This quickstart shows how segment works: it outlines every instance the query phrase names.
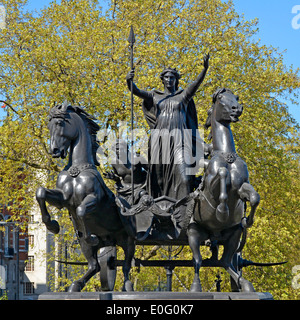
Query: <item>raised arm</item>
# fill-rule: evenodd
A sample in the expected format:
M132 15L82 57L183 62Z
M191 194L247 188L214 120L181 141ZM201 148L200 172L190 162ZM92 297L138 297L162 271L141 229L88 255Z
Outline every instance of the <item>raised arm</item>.
M190 99L194 96L197 91L199 87L203 81L207 72L209 65L209 54L208 54L204 56L203 61L204 68L200 74L194 82L186 88L186 95L188 99Z
M152 93L144 90L139 89L135 84L133 81L133 93L133 94L143 99L152 99L153 96ZM134 78L134 73L135 73L134 69L128 73L126 77L127 85L129 89L130 91L131 89L131 80L132 82Z

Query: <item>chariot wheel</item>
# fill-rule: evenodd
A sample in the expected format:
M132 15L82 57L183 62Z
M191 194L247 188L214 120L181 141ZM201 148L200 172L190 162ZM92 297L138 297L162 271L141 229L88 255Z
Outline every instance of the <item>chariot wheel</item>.
M242 260L241 252L237 252L239 253L235 253L232 259L232 264L235 269L240 277L242 276L242 268L240 262L241 258ZM232 292L239 292L240 290L238 286L232 277L230 275L230 279L231 287Z
M98 254L98 261L101 267L100 274L101 287L102 291L113 291L114 289L116 279L117 269L114 264L115 261L117 257L117 251L115 246L111 246L107 247L101 248Z

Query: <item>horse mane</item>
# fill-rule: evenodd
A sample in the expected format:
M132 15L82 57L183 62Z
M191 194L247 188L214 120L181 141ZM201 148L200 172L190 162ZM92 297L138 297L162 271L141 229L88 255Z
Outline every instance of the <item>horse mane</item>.
M217 99L219 95L223 93L228 92L233 94L233 93L230 89L224 88L218 88L214 93L212 97L212 105L208 111L207 112L208 115L206 121L204 125L204 128L207 129L211 126L211 118L214 106ZM210 140L212 139L212 135L211 130L208 137L208 140Z
M79 106L73 106L66 102L62 103L64 104L56 105L50 110L49 119L50 122L52 118L61 118L65 120L67 117L69 111L72 111L79 115L86 125L91 138L92 148L93 157L95 165L99 166L100 165L98 161L97 160L96 154L99 147L99 145L96 138L97 133L100 129L99 125L95 122L96 119Z

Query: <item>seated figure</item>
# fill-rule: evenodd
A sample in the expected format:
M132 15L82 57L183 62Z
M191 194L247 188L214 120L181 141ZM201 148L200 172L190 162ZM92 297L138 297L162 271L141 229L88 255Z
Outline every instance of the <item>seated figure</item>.
M127 143L123 140L119 140L116 144L116 161L112 164L113 170L105 173L105 178L111 179L115 181L115 188L118 196L120 196L126 200L130 206L137 204L142 196L146 193L145 189L146 185L146 180L148 165L140 162L133 164L133 169L134 199L134 203L132 203L132 174L131 163L129 159L131 158ZM141 159L141 157L138 158Z

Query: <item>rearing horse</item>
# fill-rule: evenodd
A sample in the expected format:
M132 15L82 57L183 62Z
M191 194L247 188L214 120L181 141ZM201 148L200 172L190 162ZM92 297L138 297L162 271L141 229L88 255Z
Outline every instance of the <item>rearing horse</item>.
M208 114L208 118L206 122L206 127L211 126L211 133L213 150L211 160L206 164L205 172L202 185L197 189L198 193L195 199L195 207L192 221L188 229L188 234L189 244L193 253L195 272L194 280L192 284L191 291L201 291L201 286L199 278L199 270L201 266L202 260L199 248L202 242L209 240L213 243L222 244L224 247L223 255L219 261L215 252L212 257L215 265L223 267L228 271L238 290L245 291L254 291L252 284L237 273L232 263L233 256L238 249L243 229L252 226L255 212L260 200L260 196L249 183L249 176L246 163L237 155L230 125L231 122L237 122L243 110L242 106L238 102L238 97L229 90L224 88L216 91L213 97L213 105ZM249 216L245 217L245 201L250 201L251 210Z
M50 136L50 151L53 157L65 158L69 148L70 152L68 165L59 173L56 183L56 189L48 189L41 187L37 188L36 196L42 215L42 219L48 230L54 233L59 233L59 225L56 220L52 221L45 202L60 209L67 208L80 242L81 249L88 262L88 272L80 279L73 282L69 289L70 292L80 291L91 277L101 270L97 258L97 251L102 247L119 245L124 249L125 259L123 267L124 279L124 285L123 290L132 291L132 285L129 279L129 273L131 266L131 262L135 252L134 233L130 235L130 231L126 222L120 215L119 209L116 205L114 195L105 184L95 165L96 161L96 136L99 126L94 122L92 117L79 107L74 107L65 103L62 105L58 105L51 109L49 122Z

